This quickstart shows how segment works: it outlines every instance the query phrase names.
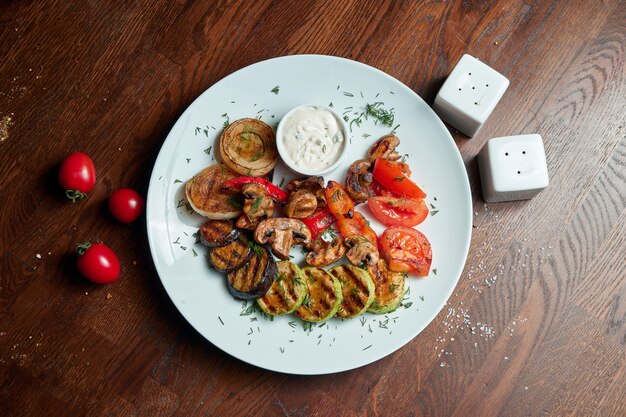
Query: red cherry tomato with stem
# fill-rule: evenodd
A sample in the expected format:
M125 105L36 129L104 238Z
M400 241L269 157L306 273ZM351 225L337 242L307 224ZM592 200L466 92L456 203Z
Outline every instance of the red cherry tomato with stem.
M128 224L136 220L143 211L145 206L144 201L141 195L132 189L123 188L115 191L110 195L108 203L109 209L114 218L123 223Z
M93 189L96 181L96 174L93 162L88 155L80 152L75 152L65 158L60 167L58 178L60 186L66 190L66 196L74 202L81 200L86 197L89 192Z
M120 272L120 264L118 259L114 252L107 246L102 243L93 243L85 242L77 245L77 250L78 254L77 265L79 272L87 279L92 282L102 284L110 283L118 279Z

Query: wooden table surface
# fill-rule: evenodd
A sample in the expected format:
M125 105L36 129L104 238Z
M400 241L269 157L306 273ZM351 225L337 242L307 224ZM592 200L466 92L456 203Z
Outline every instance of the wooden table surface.
M625 3L618 0L566 0L315 1L209 1L169 0L103 1L10 1L0 4L0 403L0 416L140 416L523 416L621 416L626 414L626 156ZM150 172L163 140L181 113L204 90L233 71L267 58L298 53L328 54L350 58L379 68L411 87L430 104L442 82L464 52L479 58L512 80L508 90L481 132L471 140L450 129L467 166L474 200L473 235L467 265L447 306L421 334L397 352L371 365L335 375L300 377L269 372L236 360L211 345L182 318L164 291L150 258L144 220L132 228L115 222L106 211L106 199L114 189L130 186L146 194ZM551 185L531 201L493 204L483 203L475 156L489 137L536 132L544 138ZM121 280L106 286L90 285L78 276L73 249L77 241L100 239L115 249L123 266ZM92 156L99 175L95 191L78 205L66 201L55 180L59 162L76 149ZM474 333L459 324L462 309L479 328Z

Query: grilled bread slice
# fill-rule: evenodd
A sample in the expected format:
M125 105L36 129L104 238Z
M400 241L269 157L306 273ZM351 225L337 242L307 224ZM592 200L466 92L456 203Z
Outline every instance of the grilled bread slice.
M369 312L377 314L386 314L396 309L401 303L404 297L406 290L406 273L402 272L395 272L390 270L385 260L381 258L376 265L367 265L367 270L374 281L375 287L374 300L368 310Z
M301 269L306 277L305 281L308 291L302 304L296 311L296 314L300 319L311 322L320 322L329 319L335 315L342 301L341 285L339 281L323 269L315 267L305 267Z
M217 270L223 272L229 272L239 268L249 261L253 254L251 247L251 242L242 235L240 238L224 246L216 247L210 251L209 258L212 266Z
M222 187L223 183L239 176L227 168L225 164L218 164L206 168L187 181L185 188L187 199L194 211L210 219L221 220L238 217L241 213L240 207L238 205L232 194L222 191Z
M373 302L375 289L374 282L369 274L363 269L350 265L339 265L330 269L329 273L338 279L342 286L343 300L337 314L338 317L345 318L352 318L361 314L367 310Z
M277 263L278 271L276 278L265 295L256 301L262 310L271 315L282 315L291 313L301 306L307 293L306 279L301 269L295 264L289 261L281 261Z
M224 246L236 240L240 235L240 231L234 227L232 221L226 220L209 220L200 226L200 237L203 244L209 247L215 247Z
M264 247L252 243L251 248L254 253L248 262L238 269L229 272L227 276L229 292L235 297L243 300L257 299L265 295L275 278L277 273L277 266L275 260Z

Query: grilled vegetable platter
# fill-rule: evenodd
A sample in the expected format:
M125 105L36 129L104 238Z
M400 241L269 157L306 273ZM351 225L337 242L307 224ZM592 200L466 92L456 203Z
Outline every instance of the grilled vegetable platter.
M226 125L219 139L221 161L203 169L185 183L185 198L191 208L206 219L198 231L200 241L207 247L208 265L223 274L229 292L235 299L255 301L260 310L269 316L291 314L306 322L323 322L333 317L353 319L367 313L388 314L400 306L405 296L407 276L428 277L433 259L431 246L426 236L414 228L428 218L429 209L424 202L426 194L411 178L411 168L399 154L400 138L395 134L386 134L374 142L365 154L351 162L342 183L319 176L296 177L282 187L270 181L279 158L274 131L271 126L256 118L241 118ZM389 227L380 236L373 230L361 208L369 205L372 216ZM291 251L297 247L306 255L304 264L299 265L291 261Z
M195 100L175 123L155 161L146 202L146 221L150 250L161 285L182 317L213 345L239 359L263 368L294 374L317 374L344 371L376 361L408 343L440 312L451 295L464 266L472 228L472 203L465 167L451 135L425 102L403 84L379 71L353 61L321 56L290 56L255 64L223 78ZM329 130L314 147L296 145L308 116L328 116L328 109L342 124Z

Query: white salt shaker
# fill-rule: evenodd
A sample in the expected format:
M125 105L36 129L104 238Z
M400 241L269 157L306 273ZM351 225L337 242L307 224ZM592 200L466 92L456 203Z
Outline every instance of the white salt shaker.
M459 61L445 82L437 95L433 105L434 111L445 121L469 137L473 137L485 122L505 92L509 84L509 80L498 72L479 60L465 53Z
M484 200L488 202L497 202L530 199L549 185L549 180L545 152L542 137L538 134L521 135L495 138L488 140L478 155L478 160Z

